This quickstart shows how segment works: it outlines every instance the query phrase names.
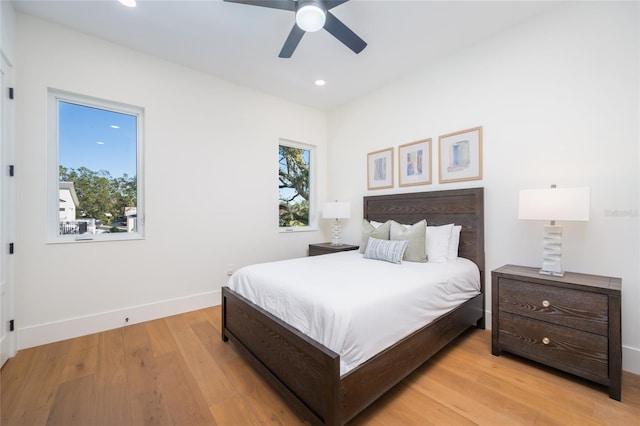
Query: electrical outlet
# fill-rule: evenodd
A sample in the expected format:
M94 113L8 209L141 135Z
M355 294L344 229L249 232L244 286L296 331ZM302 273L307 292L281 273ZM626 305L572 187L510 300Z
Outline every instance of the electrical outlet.
M230 263L230 264L227 265L227 275L230 276L235 272L235 265Z

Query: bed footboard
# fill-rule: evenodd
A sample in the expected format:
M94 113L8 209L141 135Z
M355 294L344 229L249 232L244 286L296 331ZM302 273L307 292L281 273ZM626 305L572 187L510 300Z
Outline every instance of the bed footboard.
M346 423L436 353L469 328L483 321L483 294L478 295L382 352L341 378L339 366L339 355L316 342L228 288L222 287L222 339L233 341L239 351L250 363L282 396L290 407L314 424L339 425Z
M475 326L484 318L483 303L483 295L478 295L392 346L342 377L341 383L342 417L342 422L346 423L442 349L471 327Z
M279 392L289 405L315 424L339 424L339 383L340 377L339 356L293 328L288 326L256 305L226 287L222 287L222 340L232 340L239 351L262 376Z

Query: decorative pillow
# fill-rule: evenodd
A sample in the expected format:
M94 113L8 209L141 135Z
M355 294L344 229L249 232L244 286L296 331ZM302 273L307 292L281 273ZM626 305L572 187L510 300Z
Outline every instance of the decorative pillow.
M362 229L362 234L360 248L360 253L364 253L369 239L369 237L385 240L389 240L390 236L390 227L391 223L388 221L378 227L374 227L372 224L365 220L363 220Z
M454 225L451 232L451 236L449 242L448 261L455 261L458 256L458 251L459 247L460 235L462 227L461 225Z
M403 256L403 260L415 262L427 262L425 241L426 237L426 231L427 225L426 220L422 220L410 226L402 225L396 221L391 221L390 234L390 240L407 240L408 242L407 248Z
M428 226L426 232L426 248L427 258L429 262L447 262L449 254L449 243L451 236L453 224L447 224L449 225L435 226Z
M370 237L364 254L364 258L377 260L381 260L397 264L401 263L403 255L408 245L408 240L383 240Z

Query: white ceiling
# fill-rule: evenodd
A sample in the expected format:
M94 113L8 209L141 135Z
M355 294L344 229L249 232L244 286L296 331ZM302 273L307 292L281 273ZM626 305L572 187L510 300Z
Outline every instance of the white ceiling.
M249 86L298 103L324 110L333 108L390 82L453 52L469 46L558 5L558 1L496 1L352 0L333 9L332 13L368 43L367 47L357 55L324 30L305 34L291 59L280 59L278 54L294 23L294 12L212 0L138 0L137 8L128 8L113 0L104 1L90 0L61 1L12 0L18 11L56 22L119 44L206 72L241 85ZM327 83L323 88L314 85L315 79L324 79Z

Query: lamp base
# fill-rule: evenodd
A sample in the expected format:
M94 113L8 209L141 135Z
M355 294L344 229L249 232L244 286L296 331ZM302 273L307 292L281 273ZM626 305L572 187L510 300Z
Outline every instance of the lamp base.
M332 236L331 245L334 246L340 246L342 245L341 240L341 226L339 220L340 219L336 219L332 226Z
M544 225L543 246L543 257L542 266L540 270L541 274L556 276L563 276L564 272L562 266L562 256L561 252L562 242L562 226L558 225Z
M564 276L564 271L557 272L555 271L549 271L541 269L539 270L539 274L562 277Z

